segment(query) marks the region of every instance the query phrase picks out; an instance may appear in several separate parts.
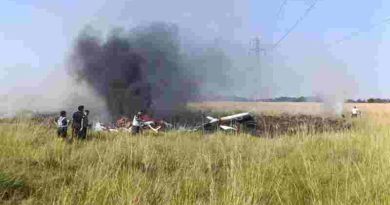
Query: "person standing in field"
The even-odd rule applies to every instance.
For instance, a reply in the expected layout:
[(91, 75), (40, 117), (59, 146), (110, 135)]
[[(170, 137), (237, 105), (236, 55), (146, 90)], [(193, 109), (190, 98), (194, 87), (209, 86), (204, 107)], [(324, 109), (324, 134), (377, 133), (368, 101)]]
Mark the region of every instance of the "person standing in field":
[(351, 111), (351, 117), (354, 118), (358, 117), (358, 116), (360, 113), (359, 109), (355, 106), (354, 106)]
[(132, 123), (131, 132), (134, 135), (140, 133), (142, 120), (141, 120), (143, 113), (144, 112), (140, 111), (134, 116)]
[(60, 116), (55, 119), (55, 120), (57, 127), (57, 136), (63, 138), (64, 140), (67, 136), (67, 130), (69, 121), (67, 119), (66, 115), (66, 111), (61, 111), (60, 114)]
[(78, 106), (78, 111), (75, 112), (72, 117), (73, 118), (72, 129), (72, 139), (77, 138), (75, 137), (80, 138), (81, 136), (82, 123), (84, 116), (84, 107), (85, 106), (82, 105)]
[(88, 117), (89, 113), (89, 110), (85, 110), (83, 118), (81, 123), (80, 138), (82, 139), (86, 139), (87, 135), (88, 126), (90, 126), (89, 123)]

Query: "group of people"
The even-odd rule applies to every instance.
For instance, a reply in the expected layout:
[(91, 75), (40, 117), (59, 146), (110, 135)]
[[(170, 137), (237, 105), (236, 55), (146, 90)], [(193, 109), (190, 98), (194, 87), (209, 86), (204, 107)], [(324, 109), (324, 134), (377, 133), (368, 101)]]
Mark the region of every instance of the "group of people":
[(84, 106), (80, 105), (79, 107), (78, 105), (78, 110), (73, 114), (72, 119), (73, 120), (68, 120), (67, 117), (66, 111), (62, 111), (60, 112), (60, 116), (55, 119), (55, 122), (57, 126), (57, 133), (58, 137), (67, 138), (67, 133), (68, 127), (71, 123), (72, 133), (72, 139), (86, 139), (87, 135), (88, 129), (91, 125), (89, 123), (88, 118), (89, 114), (89, 110), (84, 110)]
[[(89, 124), (88, 115), (89, 117), (89, 110), (84, 110), (84, 105), (79, 105), (77, 111), (72, 114), (72, 120), (68, 120), (66, 111), (61, 111), (60, 116), (55, 119), (55, 122), (57, 126), (57, 136), (66, 139), (68, 135), (68, 128), (71, 124), (72, 139), (86, 139), (89, 127), (91, 127), (91, 124)], [(141, 130), (145, 120), (149, 120), (152, 118), (147, 117), (143, 111), (139, 111), (134, 117), (131, 126), (131, 134), (139, 134)], [(100, 124), (102, 123), (98, 123), (95, 125), (101, 129), (99, 130), (105, 130), (105, 127)]]

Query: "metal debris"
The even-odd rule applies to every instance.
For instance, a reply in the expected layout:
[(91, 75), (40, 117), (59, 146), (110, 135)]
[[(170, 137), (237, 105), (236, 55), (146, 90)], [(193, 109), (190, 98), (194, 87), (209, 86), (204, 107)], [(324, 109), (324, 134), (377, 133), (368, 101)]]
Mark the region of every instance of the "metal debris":
[(244, 129), (244, 131), (248, 131), (255, 132), (256, 128), (256, 122), (254, 118), (251, 114), (246, 112), (247, 113), (240, 113), (223, 117), (217, 118), (209, 116), (205, 117), (210, 121), (194, 129), (194, 131), (202, 130), (207, 131), (211, 131), (221, 129), (225, 131), (233, 131), (237, 133), (238, 133)]

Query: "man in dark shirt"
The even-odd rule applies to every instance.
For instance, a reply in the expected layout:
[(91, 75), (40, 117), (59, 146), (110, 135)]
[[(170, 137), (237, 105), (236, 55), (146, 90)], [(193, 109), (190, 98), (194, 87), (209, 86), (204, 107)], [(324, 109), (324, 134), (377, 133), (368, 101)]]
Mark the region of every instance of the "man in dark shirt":
[(82, 139), (86, 139), (88, 127), (90, 126), (89, 123), (88, 119), (89, 111), (90, 110), (85, 110), (85, 111), (82, 121), (80, 138)]
[(84, 107), (85, 106), (81, 105), (79, 106), (78, 107), (78, 111), (76, 111), (73, 115), (72, 132), (72, 138), (74, 139), (75, 137), (80, 138), (82, 133), (80, 131), (82, 127), (82, 123), (84, 115)]

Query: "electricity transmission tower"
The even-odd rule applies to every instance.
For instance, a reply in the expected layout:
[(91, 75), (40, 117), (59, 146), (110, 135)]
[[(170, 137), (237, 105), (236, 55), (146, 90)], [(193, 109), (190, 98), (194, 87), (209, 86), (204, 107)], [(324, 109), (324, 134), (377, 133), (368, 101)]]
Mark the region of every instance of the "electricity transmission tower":
[(267, 50), (261, 45), (260, 37), (254, 37), (254, 38), (250, 40), (250, 54), (256, 55), (255, 56), (258, 62), (260, 62), (260, 60), (261, 54), (265, 55), (267, 54)]

